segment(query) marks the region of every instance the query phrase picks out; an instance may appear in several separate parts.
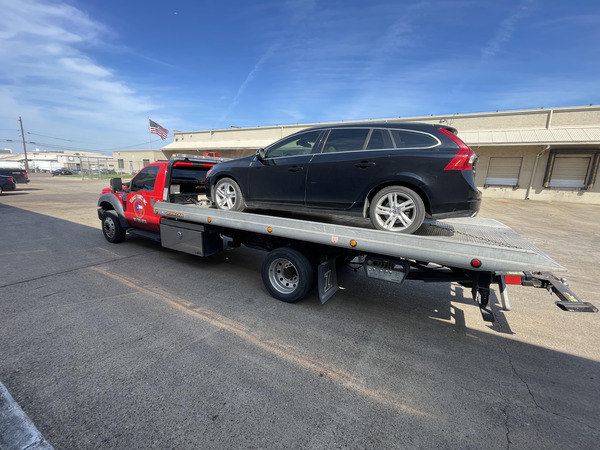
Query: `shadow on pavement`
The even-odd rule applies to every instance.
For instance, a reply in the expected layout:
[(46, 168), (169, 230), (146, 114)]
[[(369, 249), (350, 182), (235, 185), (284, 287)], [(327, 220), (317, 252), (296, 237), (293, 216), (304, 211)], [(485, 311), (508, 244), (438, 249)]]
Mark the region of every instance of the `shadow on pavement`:
[[(497, 323), (490, 327), (483, 324), (467, 290), (453, 284), (410, 281), (401, 286), (378, 282), (344, 269), (339, 278), (344, 289), (322, 306), (315, 293), (297, 304), (285, 304), (269, 297), (260, 281), (261, 252), (243, 248), (202, 259), (164, 249), (150, 241), (129, 237), (120, 245), (108, 244), (98, 228), (89, 227), (0, 204), (0, 226), (3, 231), (0, 253), (7, 263), (0, 286), (0, 379), (50, 443), (57, 448), (240, 447), (352, 447), (539, 448), (594, 448), (600, 438), (598, 405), (600, 364), (593, 359), (574, 356), (571, 349), (587, 340), (585, 329), (566, 334), (562, 328), (547, 346), (533, 343), (538, 329), (544, 330), (545, 312), (528, 324), (532, 329), (511, 330), (506, 316), (495, 304)], [(587, 319), (580, 322), (583, 328), (596, 323)]]

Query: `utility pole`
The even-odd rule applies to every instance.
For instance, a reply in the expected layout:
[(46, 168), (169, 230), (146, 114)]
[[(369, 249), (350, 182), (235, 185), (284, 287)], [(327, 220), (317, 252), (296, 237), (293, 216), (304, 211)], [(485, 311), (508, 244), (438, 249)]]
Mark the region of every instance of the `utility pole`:
[(25, 169), (28, 173), (29, 171), (28, 160), (26, 147), (25, 138), (24, 134), (22, 120), (20, 116), (19, 118), (20, 126), (21, 130), (23, 147), (24, 151), (25, 161)]

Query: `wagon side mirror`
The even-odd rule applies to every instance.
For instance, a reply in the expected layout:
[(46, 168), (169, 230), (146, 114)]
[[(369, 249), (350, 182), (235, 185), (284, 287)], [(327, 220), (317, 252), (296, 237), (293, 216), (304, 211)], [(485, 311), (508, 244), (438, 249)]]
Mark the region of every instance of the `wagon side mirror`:
[(110, 183), (111, 191), (114, 193), (123, 191), (123, 187), (122, 180), (121, 178), (111, 178)]
[(265, 150), (263, 149), (258, 149), (255, 154), (256, 159), (262, 163), (264, 163), (265, 154)]

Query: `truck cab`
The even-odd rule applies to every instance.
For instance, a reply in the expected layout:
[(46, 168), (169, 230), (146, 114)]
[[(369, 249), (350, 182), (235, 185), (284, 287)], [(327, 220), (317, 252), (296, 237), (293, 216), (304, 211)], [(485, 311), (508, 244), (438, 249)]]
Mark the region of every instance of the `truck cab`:
[(154, 208), (155, 202), (162, 201), (176, 203), (192, 203), (196, 204), (206, 202), (205, 189), (206, 172), (216, 164), (222, 161), (222, 158), (182, 155), (172, 157), (169, 161), (159, 161), (147, 165), (127, 183), (123, 183), (120, 178), (111, 179), (110, 187), (104, 188), (98, 203), (98, 217), (103, 223), (103, 230), (117, 242), (123, 239), (127, 231), (138, 230), (144, 230), (153, 233), (160, 233), (160, 216), (155, 214)]

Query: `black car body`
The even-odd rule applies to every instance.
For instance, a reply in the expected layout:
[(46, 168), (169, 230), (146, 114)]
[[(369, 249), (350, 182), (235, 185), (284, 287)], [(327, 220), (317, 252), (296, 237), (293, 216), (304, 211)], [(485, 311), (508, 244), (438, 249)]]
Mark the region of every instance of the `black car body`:
[(16, 184), (14, 179), (13, 178), (8, 176), (0, 175), (0, 195), (5, 191), (12, 191), (16, 190)]
[(447, 126), (418, 123), (378, 123), (369, 122), (311, 128), (284, 138), (252, 156), (220, 163), (211, 170), (207, 179), (207, 194), (220, 209), (242, 210), (248, 208), (352, 214), (370, 218), (374, 226), (379, 229), (407, 233), (411, 233), (420, 227), (425, 217), (440, 218), (473, 216), (477, 214), (481, 201), (481, 194), (475, 187), (473, 165), (477, 157), (470, 148), (456, 136), (456, 130)]
[(72, 170), (64, 168), (60, 168), (53, 171), (52, 174), (54, 176), (69, 175), (73, 175), (73, 174)]
[(0, 168), (0, 176), (6, 176), (11, 177), (17, 183), (28, 183), (30, 182), (27, 171), (23, 169), (13, 168)]

